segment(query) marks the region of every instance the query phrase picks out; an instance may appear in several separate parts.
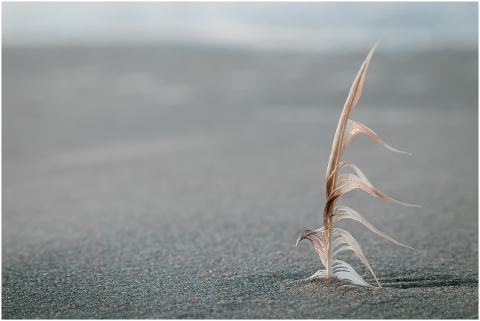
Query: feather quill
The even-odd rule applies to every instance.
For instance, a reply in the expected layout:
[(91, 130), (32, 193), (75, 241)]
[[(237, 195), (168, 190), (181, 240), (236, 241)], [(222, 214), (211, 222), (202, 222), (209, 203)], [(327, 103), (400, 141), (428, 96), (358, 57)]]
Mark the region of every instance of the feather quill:
[[(374, 227), (358, 213), (349, 207), (343, 206), (335, 207), (336, 201), (343, 195), (353, 189), (361, 189), (370, 194), (394, 203), (409, 206), (416, 206), (394, 200), (377, 190), (368, 180), (360, 169), (350, 162), (340, 162), (340, 159), (349, 143), (354, 136), (361, 133), (369, 135), (386, 148), (399, 153), (410, 154), (393, 148), (380, 139), (376, 133), (365, 125), (349, 119), (349, 116), (355, 107), (362, 93), (370, 61), (377, 46), (378, 41), (368, 54), (359, 71), (353, 83), (341, 114), (336, 130), (326, 172), (326, 203), (323, 215), (323, 227), (316, 230), (307, 230), (303, 232), (297, 241), (297, 245), (301, 240), (306, 239), (311, 242), (318, 254), (325, 269), (318, 271), (308, 279), (336, 277), (344, 280), (348, 280), (354, 284), (365, 286), (372, 286), (361, 278), (350, 265), (345, 262), (335, 259), (337, 255), (346, 250), (352, 250), (368, 268), (381, 289), (381, 285), (357, 242), (349, 232), (334, 227), (335, 223), (344, 218), (353, 219), (363, 224), (373, 232), (399, 245), (416, 250), (395, 240)], [(351, 167), (357, 175), (350, 173), (340, 174), (341, 170), (346, 166)], [(338, 248), (342, 243), (347, 245)]]

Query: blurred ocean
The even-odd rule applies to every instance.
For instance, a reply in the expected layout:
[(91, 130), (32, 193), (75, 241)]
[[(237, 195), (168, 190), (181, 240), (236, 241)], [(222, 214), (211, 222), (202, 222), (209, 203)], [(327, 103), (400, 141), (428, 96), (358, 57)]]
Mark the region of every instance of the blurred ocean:
[(7, 3), (2, 4), (3, 46), (20, 46), (53, 45), (57, 46), (167, 44), (212, 45), (217, 46), (271, 51), (318, 52), (364, 52), (381, 38), (383, 51), (421, 51), (453, 49), (476, 49), (478, 45), (478, 2), (427, 2), (369, 3), (329, 2), (307, 3), (286, 2), (278, 3), (77, 3)]

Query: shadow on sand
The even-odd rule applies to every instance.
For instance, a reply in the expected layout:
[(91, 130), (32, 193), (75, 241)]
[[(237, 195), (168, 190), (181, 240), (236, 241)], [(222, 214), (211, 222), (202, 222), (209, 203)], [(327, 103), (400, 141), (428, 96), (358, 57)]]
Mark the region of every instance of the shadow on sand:
[(409, 288), (426, 287), (432, 287), (455, 286), (469, 286), (473, 287), (478, 286), (478, 280), (471, 277), (463, 278), (446, 274), (444, 275), (435, 275), (419, 277), (414, 277), (410, 278), (406, 277), (391, 278), (379, 280), (384, 287), (397, 288), (401, 288), (405, 289)]

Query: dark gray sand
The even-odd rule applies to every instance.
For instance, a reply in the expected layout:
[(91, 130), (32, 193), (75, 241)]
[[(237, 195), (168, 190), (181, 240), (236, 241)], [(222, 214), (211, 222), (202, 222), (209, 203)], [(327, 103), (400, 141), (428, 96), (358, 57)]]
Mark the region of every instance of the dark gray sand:
[[(320, 227), (324, 201), (324, 175), (335, 129), (347, 92), (365, 55), (325, 56), (272, 55), (189, 48), (138, 48), (3, 50), (3, 135), (2, 318), (371, 318), (478, 318), (478, 148), (477, 53), (448, 52), (411, 55), (384, 53), (380, 45), (372, 61), (363, 96), (351, 117), (369, 126), (393, 147), (414, 153), (412, 157), (387, 151), (368, 136), (355, 136), (343, 158), (356, 164), (379, 190), (396, 199), (426, 208), (402, 207), (354, 190), (338, 202), (353, 207), (376, 227), (401, 242), (418, 249), (420, 253), (397, 246), (355, 222), (343, 221), (338, 224), (356, 237), (384, 289), (357, 287), (341, 281), (304, 281), (322, 266), (312, 246), (305, 241), (293, 247), (301, 231)], [(369, 282), (375, 281), (357, 257), (349, 253), (341, 255)]]

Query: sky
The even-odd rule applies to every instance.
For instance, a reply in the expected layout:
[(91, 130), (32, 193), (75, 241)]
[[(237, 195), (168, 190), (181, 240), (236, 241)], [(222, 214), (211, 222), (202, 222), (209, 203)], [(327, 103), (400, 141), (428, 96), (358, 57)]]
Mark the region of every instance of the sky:
[(363, 50), (381, 39), (384, 50), (402, 51), (442, 50), (447, 49), (470, 49), (478, 47), (478, 3), (472, 2), (273, 2), (256, 3), (252, 2), (235, 3), (201, 2), (186, 3), (182, 2), (104, 3), (87, 2), (77, 3), (3, 2), (2, 7), (2, 40), (4, 46), (27, 46), (101, 45), (122, 44), (127, 45), (150, 44), (196, 44), (279, 51), (320, 51)]

